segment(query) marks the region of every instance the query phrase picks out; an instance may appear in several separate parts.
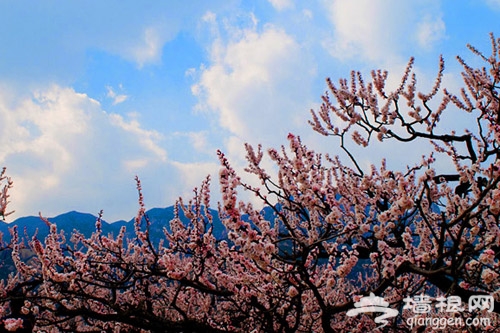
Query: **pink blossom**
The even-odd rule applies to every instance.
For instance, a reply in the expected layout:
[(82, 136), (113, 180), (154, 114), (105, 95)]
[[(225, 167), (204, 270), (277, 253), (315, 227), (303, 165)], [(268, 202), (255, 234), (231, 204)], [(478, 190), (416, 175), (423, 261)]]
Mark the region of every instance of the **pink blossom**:
[(485, 284), (490, 284), (494, 281), (498, 281), (499, 274), (492, 270), (488, 268), (486, 268), (482, 271), (481, 278)]
[(8, 319), (3, 320), (4, 326), (7, 331), (15, 332), (16, 331), (19, 329), (23, 328), (23, 320), (21, 319), (8, 318)]
[(293, 286), (290, 286), (288, 290), (287, 295), (292, 298), (298, 295), (299, 293), (297, 289)]

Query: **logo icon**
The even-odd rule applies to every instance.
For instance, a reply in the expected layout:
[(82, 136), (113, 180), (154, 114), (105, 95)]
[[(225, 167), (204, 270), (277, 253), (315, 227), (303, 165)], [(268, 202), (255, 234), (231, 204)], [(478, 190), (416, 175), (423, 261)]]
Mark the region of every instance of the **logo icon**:
[(387, 302), (381, 297), (375, 296), (372, 292), (369, 296), (361, 298), (358, 302), (354, 304), (355, 308), (350, 310), (346, 313), (349, 317), (355, 316), (361, 313), (367, 313), (380, 312), (384, 314), (379, 316), (374, 319), (375, 323), (380, 324), (377, 328), (385, 327), (388, 323), (386, 319), (394, 317), (398, 315), (400, 311), (390, 308), (389, 307), (389, 303)]

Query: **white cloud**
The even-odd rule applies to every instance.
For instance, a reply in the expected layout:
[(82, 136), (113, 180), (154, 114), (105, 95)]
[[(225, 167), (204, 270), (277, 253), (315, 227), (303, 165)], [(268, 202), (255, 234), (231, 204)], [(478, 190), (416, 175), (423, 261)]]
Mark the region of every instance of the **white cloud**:
[[(215, 178), (218, 173), (220, 166), (217, 162), (207, 162), (185, 163), (174, 161), (173, 160), (172, 165), (176, 170), (176, 175), (179, 179), (177, 180), (184, 185), (180, 191), (175, 193), (170, 193), (169, 202), (173, 203), (178, 197), (191, 198), (193, 193), (192, 191), (194, 187), (199, 187), (202, 181), (207, 175), (211, 176), (213, 183), (217, 183), (217, 178)], [(219, 198), (219, 195), (213, 191), (215, 196)]]
[(493, 9), (500, 10), (500, 0), (485, 0), (488, 5)]
[(383, 56), (383, 53), (392, 52), (388, 49), (389, 43), (387, 30), (391, 29), (396, 16), (391, 14), (387, 9), (399, 1), (392, 0), (381, 3), (377, 1), (365, 0), (355, 0), (351, 1), (337, 1), (325, 2), (331, 22), (334, 26), (335, 30), (335, 35), (334, 40), (329, 43), (328, 48), (331, 54), (339, 58), (348, 58), (358, 56), (362, 56), (371, 59), (377, 59)]
[(62, 143), (66, 139), (81, 135), (88, 129), (88, 115), (83, 109), (95, 107), (98, 103), (84, 95), (75, 93), (69, 96), (67, 91), (54, 86), (50, 88), (45, 92), (39, 91), (34, 94), (32, 98), (27, 98), (16, 102), (16, 106), (9, 105), (5, 103), (7, 96), (3, 96), (0, 111), (2, 115), (2, 134), (0, 138), (3, 148), (0, 154), (0, 160), (4, 160), (8, 155), (30, 153), (40, 157), (49, 156), (58, 161), (54, 166), (63, 170), (72, 165), (72, 160)]
[(155, 131), (151, 130), (147, 130), (143, 129), (137, 119), (132, 115), (133, 118), (127, 122), (121, 115), (115, 114), (109, 114), (110, 123), (120, 128), (126, 132), (131, 133), (134, 137), (139, 138), (137, 142), (141, 145), (143, 149), (152, 153), (154, 157), (162, 161), (166, 161), (167, 155), (166, 151), (158, 145), (158, 141), (162, 139), (161, 134)]
[(125, 160), (123, 163), (124, 166), (128, 171), (133, 172), (134, 170), (138, 170), (143, 168), (147, 166), (148, 162), (148, 160), (146, 159), (128, 159), (130, 160)]
[(143, 30), (142, 35), (139, 41), (129, 49), (128, 56), (132, 58), (139, 66), (139, 67), (143, 67), (146, 63), (157, 63), (161, 60), (161, 55), (162, 47), (166, 41), (167, 37), (161, 34), (161, 28), (152, 27), (148, 27)]
[[(124, 94), (117, 94), (111, 86), (106, 86), (107, 94), (106, 96), (111, 99), (112, 99), (112, 104), (115, 105), (122, 103), (128, 99), (128, 96)], [(122, 88), (120, 84), (120, 89), (122, 89)]]
[[(13, 218), (28, 215), (35, 215), (40, 211), (48, 217), (73, 209), (96, 214), (101, 208), (108, 210), (105, 218), (112, 221), (121, 218), (129, 218), (135, 214), (136, 193), (133, 178), (135, 174), (159, 174), (154, 184), (160, 186), (169, 182), (169, 170), (176, 170), (168, 164), (166, 151), (160, 146), (162, 136), (155, 131), (144, 129), (136, 118), (105, 113), (98, 102), (69, 88), (53, 86), (38, 91), (31, 96), (14, 96), (4, 92), (0, 93), (0, 144), (0, 165), (7, 167), (8, 173), (14, 181), (14, 187), (11, 194), (11, 208), (17, 211)], [(161, 191), (174, 192), (173, 188), (183, 186), (174, 180), (171, 187), (165, 186)], [(172, 204), (158, 201), (153, 203), (155, 206)], [(60, 207), (60, 202), (64, 202), (65, 208)]]
[(189, 139), (191, 144), (196, 151), (201, 152), (205, 152), (208, 150), (207, 148), (209, 145), (207, 138), (207, 133), (205, 132), (189, 132), (185, 134), (187, 135)]
[[(181, 144), (186, 145), (187, 150), (183, 150), (179, 152), (176, 156), (178, 160), (182, 153), (187, 153), (184, 155), (195, 152), (202, 154), (206, 154), (207, 152), (211, 152), (208, 154), (215, 154), (216, 148), (212, 147), (209, 138), (209, 131), (205, 130), (201, 131), (174, 132), (170, 134), (171, 143), (172, 147), (176, 146), (177, 147)], [(190, 157), (194, 160), (197, 158), (192, 158), (193, 156)], [(215, 155), (211, 155), (211, 156), (215, 158)]]
[[(333, 57), (344, 59), (351, 59), (356, 57), (378, 63), (383, 62), (388, 64), (398, 61), (400, 54), (412, 48), (416, 38), (418, 42), (426, 43), (439, 40), (444, 32), (444, 24), (440, 17), (439, 2), (426, 1), (416, 2), (410, 2), (394, 0), (356, 0), (346, 1), (336, 0), (324, 2), (330, 21), (334, 27), (334, 33), (333, 38), (325, 42), (325, 47)], [(415, 28), (418, 24), (420, 28), (415, 36)], [(421, 17), (426, 18), (421, 22)], [(439, 33), (433, 36), (432, 33)]]
[(184, 72), (186, 73), (184, 73), (186, 77), (191, 78), (195, 77), (196, 73), (196, 68), (189, 68)]
[(206, 23), (215, 23), (217, 18), (216, 14), (211, 11), (207, 11), (202, 17), (202, 21)]
[[(11, 4), (8, 11), (1, 3), (0, 25), (2, 31), (10, 31), (0, 37), (4, 59), (11, 59), (0, 66), (4, 80), (7, 74), (13, 80), (46, 80), (48, 76), (63, 84), (74, 82), (85, 68), (88, 54), (96, 51), (120, 57), (134, 63), (139, 67), (160, 62), (164, 45), (171, 40), (183, 29), (191, 29), (189, 17), (196, 17), (210, 5), (202, 3), (194, 5), (190, 2), (175, 1), (157, 2), (146, 5), (139, 5), (134, 2), (117, 2), (95, 1), (76, 4), (69, 2), (59, 3), (56, 11), (51, 4), (38, 4), (32, 7), (22, 1)], [(6, 19), (17, 15), (22, 19)]]
[(416, 33), (418, 42), (420, 46), (426, 49), (431, 49), (433, 45), (443, 39), (445, 36), (446, 27), (444, 22), (440, 16), (431, 16), (430, 14), (425, 16), (419, 24), (418, 24)]
[(269, 1), (275, 9), (279, 10), (280, 11), (286, 9), (292, 8), (293, 6), (293, 1), (291, 0), (269, 0)]
[(307, 19), (309, 20), (313, 19), (314, 16), (312, 11), (308, 9), (304, 9), (302, 12), (303, 16)]
[(193, 92), (200, 100), (198, 108), (215, 111), (218, 115), (219, 125), (245, 140), (267, 141), (278, 136), (285, 137), (284, 128), (292, 128), (286, 125), (296, 112), (304, 113), (308, 104), (310, 83), (315, 74), (313, 65), (304, 51), (294, 39), (281, 29), (268, 24), (261, 33), (252, 28), (232, 34), (238, 38), (233, 38), (226, 42), (217, 39), (211, 48), (212, 62), (209, 66), (201, 66), (199, 82), (192, 87)]

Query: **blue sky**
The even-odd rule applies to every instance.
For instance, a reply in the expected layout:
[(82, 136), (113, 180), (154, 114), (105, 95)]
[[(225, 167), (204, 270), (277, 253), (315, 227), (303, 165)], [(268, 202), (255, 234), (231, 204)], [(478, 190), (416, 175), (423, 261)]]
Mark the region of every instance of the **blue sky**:
[[(429, 87), (436, 72), (439, 54), (443, 54), (447, 65), (445, 81), (453, 89), (459, 87), (459, 68), (454, 58), (458, 54), (471, 59), (465, 44), (470, 43), (490, 54), (489, 31), (500, 35), (500, 0), (422, 1), (376, 0), (324, 1), (263, 0), (249, 1), (224, 0), (206, 1), (19, 1), (0, 1), (0, 165), (6, 166), (15, 186), (11, 194), (11, 208), (17, 211), (9, 220), (28, 215), (53, 216), (72, 209), (96, 214), (102, 208), (107, 221), (132, 218), (137, 210), (134, 175), (141, 177), (147, 207), (163, 207), (173, 204), (178, 196), (188, 197), (207, 174), (212, 175), (214, 198), (218, 198), (216, 149), (224, 150), (237, 169), (244, 168), (244, 142), (276, 147), (286, 143), (286, 133), (300, 134), (306, 144), (323, 152), (336, 153), (336, 141), (321, 139), (307, 124), (310, 109), (318, 107), (327, 76), (335, 80), (355, 69), (366, 73), (375, 68), (389, 69), (395, 83), (410, 56), (416, 56), (416, 68), (423, 91)], [(395, 165), (407, 163), (408, 152), (385, 146), (362, 152), (363, 163), (376, 162), (389, 151)], [(466, 121), (455, 120), (452, 126), (466, 126)]]

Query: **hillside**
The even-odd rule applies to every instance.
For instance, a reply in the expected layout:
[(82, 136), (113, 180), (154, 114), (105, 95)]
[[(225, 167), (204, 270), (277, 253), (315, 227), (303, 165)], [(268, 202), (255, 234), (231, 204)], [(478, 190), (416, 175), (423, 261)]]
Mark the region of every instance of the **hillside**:
[[(74, 211), (70, 211), (47, 219), (56, 224), (59, 230), (63, 230), (68, 235), (74, 230), (78, 230), (83, 233), (88, 238), (95, 229), (95, 224), (97, 216), (91, 214)], [(21, 238), (24, 234), (30, 238), (38, 231), (38, 238), (42, 239), (46, 237), (49, 231), (47, 225), (37, 216), (20, 217), (11, 223), (0, 221), (0, 232), (2, 232), (4, 241), (10, 241), (11, 237), (9, 229), (17, 225)], [(150, 231), (151, 236), (154, 243), (163, 237), (163, 228), (166, 227), (170, 231), (170, 226), (169, 222), (174, 218), (174, 206), (170, 206), (165, 208), (153, 208), (147, 211), (146, 215), (151, 222)], [(126, 226), (126, 233), (129, 237), (133, 236), (134, 230), (134, 216), (128, 221), (123, 220), (112, 222), (102, 221), (102, 230), (104, 234), (112, 233), (116, 236), (122, 226)], [(218, 238), (222, 238), (225, 236), (224, 227), (219, 219), (217, 211), (210, 210), (212, 217), (213, 215), (214, 235)], [(183, 214), (181, 210), (180, 217), (183, 222), (187, 224), (188, 220)]]

